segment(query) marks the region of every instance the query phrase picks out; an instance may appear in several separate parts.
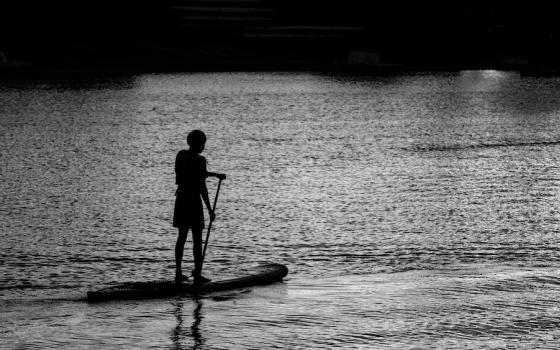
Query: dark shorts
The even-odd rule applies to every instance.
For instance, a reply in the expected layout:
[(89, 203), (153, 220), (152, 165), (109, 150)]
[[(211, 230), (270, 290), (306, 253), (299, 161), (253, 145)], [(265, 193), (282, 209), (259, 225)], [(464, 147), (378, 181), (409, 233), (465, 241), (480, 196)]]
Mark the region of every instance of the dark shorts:
[(174, 210), (173, 223), (173, 227), (179, 228), (196, 229), (202, 230), (205, 226), (202, 202), (199, 195), (198, 198), (193, 198), (189, 196), (185, 196), (178, 194), (176, 197)]

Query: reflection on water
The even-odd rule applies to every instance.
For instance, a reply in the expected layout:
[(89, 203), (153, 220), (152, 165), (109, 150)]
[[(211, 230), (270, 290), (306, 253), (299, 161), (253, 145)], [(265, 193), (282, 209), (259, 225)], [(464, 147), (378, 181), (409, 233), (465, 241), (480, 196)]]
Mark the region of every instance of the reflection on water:
[[(8, 347), (105, 348), (191, 348), (331, 348), (340, 346), (383, 348), (503, 348), (514, 342), (520, 348), (558, 348), (557, 324), (560, 208), (560, 79), (523, 78), (507, 71), (468, 71), (456, 73), (418, 74), (375, 77), (317, 75), (304, 73), (207, 73), (20, 80), (16, 78), (0, 82), (0, 223), (0, 336)], [(78, 301), (88, 290), (114, 282), (154, 280), (173, 277), (173, 248), (176, 232), (171, 226), (174, 186), (173, 163), (177, 150), (186, 147), (185, 134), (196, 127), (207, 131), (209, 169), (229, 174), (222, 187), (205, 269), (214, 279), (229, 277), (255, 263), (272, 261), (287, 264), (291, 271), (286, 283), (198, 300), (178, 299), (89, 305)], [(218, 183), (209, 181), (211, 194)]]
[[(177, 323), (171, 334), (171, 338), (173, 346), (173, 349), (179, 350), (186, 349), (201, 349), (204, 345), (205, 341), (200, 332), (200, 325), (202, 318), (201, 312), (203, 304), (203, 300), (197, 297), (193, 299), (195, 306), (192, 313), (192, 317), (187, 317), (188, 320), (193, 319), (188, 332), (185, 324), (184, 326), (184, 303), (180, 301), (176, 303), (176, 308), (174, 311)], [(192, 346), (188, 345), (185, 345), (192, 341)]]

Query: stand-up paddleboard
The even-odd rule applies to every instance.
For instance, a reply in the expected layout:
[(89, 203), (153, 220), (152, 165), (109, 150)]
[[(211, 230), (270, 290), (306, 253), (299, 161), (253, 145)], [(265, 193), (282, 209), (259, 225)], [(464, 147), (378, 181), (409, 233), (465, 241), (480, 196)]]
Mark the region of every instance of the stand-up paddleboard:
[(257, 266), (253, 269), (245, 276), (200, 284), (195, 285), (189, 282), (176, 283), (170, 280), (164, 280), (148, 282), (135, 282), (122, 284), (108, 287), (95, 291), (91, 291), (87, 292), (87, 301), (102, 301), (122, 299), (145, 299), (162, 298), (184, 294), (198, 294), (202, 293), (235, 289), (259, 285), (269, 284), (280, 281), (287, 275), (288, 271), (286, 266), (279, 264), (269, 264)]

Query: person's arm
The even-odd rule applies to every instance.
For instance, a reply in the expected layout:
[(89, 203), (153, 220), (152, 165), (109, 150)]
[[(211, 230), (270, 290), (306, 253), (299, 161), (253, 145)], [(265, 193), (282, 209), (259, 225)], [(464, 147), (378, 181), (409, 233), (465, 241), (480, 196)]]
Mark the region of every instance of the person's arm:
[(226, 179), (226, 175), (221, 173), (207, 172), (206, 173), (206, 177), (215, 177), (221, 180), (222, 180)]
[(210, 219), (212, 222), (215, 218), (215, 215), (211, 206), (208, 194), (208, 192), (205, 180), (202, 181), (201, 195), (204, 202), (207, 208), (209, 213)]
[(174, 166), (176, 177), (176, 185), (180, 185), (182, 181), (184, 176), (183, 174), (184, 172), (183, 157), (183, 152), (179, 151), (177, 154), (175, 162), (175, 168)]
[(210, 220), (212, 221), (215, 219), (215, 215), (209, 199), (207, 186), (206, 183), (206, 177), (208, 176), (208, 172), (206, 168), (206, 160), (204, 157), (200, 157), (200, 168), (201, 174), (200, 172), (201, 177), (200, 178), (201, 184), (200, 193), (202, 197), (204, 203), (209, 213)]

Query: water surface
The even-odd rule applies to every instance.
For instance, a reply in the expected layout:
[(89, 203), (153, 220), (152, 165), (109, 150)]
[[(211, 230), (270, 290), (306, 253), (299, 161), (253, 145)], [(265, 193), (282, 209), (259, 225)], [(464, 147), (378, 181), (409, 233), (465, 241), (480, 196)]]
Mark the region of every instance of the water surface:
[[(1, 202), (0, 209), (0, 337), (5, 348), (220, 348), (327, 348), (440, 349), (557, 348), (560, 286), (559, 201), (560, 79), (523, 78), (513, 73), (494, 71), (468, 71), (453, 73), (432, 73), (379, 77), (334, 76), (305, 73), (213, 73), (17, 79), (0, 81)], [(81, 301), (87, 290), (115, 282), (170, 278), (173, 273), (173, 247), (176, 233), (170, 225), (175, 191), (173, 165), (177, 150), (186, 147), (186, 134), (195, 127), (208, 132), (206, 155), (210, 169), (229, 175), (221, 190), (206, 266), (208, 275), (218, 279), (260, 262), (274, 261), (288, 265), (290, 273), (284, 284), (190, 298), (88, 304)], [(211, 198), (217, 181), (209, 180)], [(185, 266), (192, 264), (187, 251)]]

